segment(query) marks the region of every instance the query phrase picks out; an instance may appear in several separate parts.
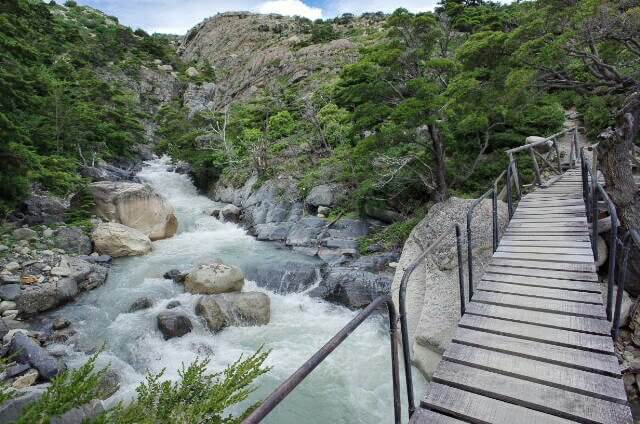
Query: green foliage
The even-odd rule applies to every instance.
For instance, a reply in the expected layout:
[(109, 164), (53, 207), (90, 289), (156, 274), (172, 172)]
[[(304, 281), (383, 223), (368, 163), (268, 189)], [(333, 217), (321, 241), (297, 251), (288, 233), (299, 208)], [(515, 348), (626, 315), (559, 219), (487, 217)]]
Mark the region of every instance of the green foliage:
[(290, 112), (285, 110), (286, 111), (281, 111), (270, 117), (268, 123), (268, 131), (269, 137), (273, 140), (275, 140), (289, 136), (295, 132), (297, 124)]
[(319, 22), (314, 22), (311, 29), (311, 36), (310, 40), (311, 44), (325, 43), (335, 39), (337, 35), (333, 28), (333, 25), (329, 22), (325, 22), (321, 21)]
[(98, 396), (99, 385), (107, 369), (95, 371), (96, 353), (80, 368), (66, 371), (54, 378), (42, 397), (27, 407), (16, 424), (48, 424), (52, 417), (59, 416), (72, 409), (89, 402)]
[(94, 422), (101, 424), (144, 424), (203, 423), (238, 424), (258, 405), (252, 405), (238, 416), (224, 413), (228, 408), (245, 401), (255, 388), (252, 383), (270, 369), (263, 366), (268, 354), (260, 350), (253, 355), (246, 358), (241, 358), (220, 373), (211, 373), (207, 371), (209, 360), (197, 360), (179, 372), (180, 380), (176, 382), (162, 380), (163, 372), (148, 375), (146, 381), (137, 388), (137, 400), (126, 406), (120, 405), (102, 416)]
[(87, 185), (83, 185), (75, 195), (72, 202), (72, 206), (68, 211), (65, 221), (71, 225), (82, 228), (87, 232), (91, 230), (92, 226), (90, 219), (95, 209), (95, 204), (93, 196)]
[(359, 249), (362, 254), (367, 254), (369, 247), (375, 244), (381, 245), (385, 250), (401, 249), (415, 226), (421, 221), (424, 216), (424, 212), (421, 210), (413, 217), (404, 221), (394, 223), (386, 227), (359, 240)]
[(140, 122), (143, 117), (138, 99), (123, 86), (99, 76), (95, 69), (115, 63), (136, 77), (140, 65), (155, 58), (171, 63), (177, 62), (176, 55), (166, 39), (135, 32), (114, 23), (114, 19), (68, 0), (64, 13), (54, 13), (64, 8), (53, 4), (23, 0), (7, 0), (0, 4), (0, 129), (0, 215), (4, 215), (25, 195), (30, 183), (38, 182), (57, 194), (67, 195), (83, 184), (78, 175), (78, 166), (98, 160), (131, 156), (134, 145), (143, 141), (143, 129)]

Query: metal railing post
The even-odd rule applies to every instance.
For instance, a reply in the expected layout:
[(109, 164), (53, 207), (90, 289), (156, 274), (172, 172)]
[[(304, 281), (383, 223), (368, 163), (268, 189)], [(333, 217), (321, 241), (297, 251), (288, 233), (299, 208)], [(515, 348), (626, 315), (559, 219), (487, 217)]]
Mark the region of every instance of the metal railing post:
[(457, 223), (455, 226), (456, 237), (456, 241), (458, 264), (459, 292), (460, 296), (461, 308), (461, 316), (464, 316), (466, 309), (465, 301), (464, 284), (464, 275), (462, 259), (463, 256), (462, 251), (462, 233), (459, 225)]
[(512, 181), (511, 183), (512, 175), (512, 163), (510, 162), (507, 168), (507, 196), (508, 206), (509, 222), (512, 218), (514, 213), (513, 206), (513, 202), (512, 195), (513, 197), (512, 188)]
[(598, 229), (599, 211), (598, 204), (597, 177), (592, 174), (591, 179), (592, 181), (590, 193), (591, 191), (592, 213), (592, 247), (595, 261), (598, 262), (598, 250), (597, 245)]
[(617, 281), (618, 288), (616, 298), (614, 317), (611, 333), (614, 340), (619, 335), (620, 322), (620, 317), (622, 306), (623, 295), (628, 269), (628, 262), (631, 246), (635, 243), (636, 247), (640, 248), (640, 234), (635, 228), (627, 231), (622, 241), (622, 249), (624, 252), (622, 263), (621, 278)]
[(499, 239), (498, 228), (498, 218), (497, 211), (498, 205), (497, 200), (498, 202), (497, 195), (497, 183), (494, 186), (492, 197), (492, 213), (493, 235), (493, 250), (494, 254), (497, 251)]

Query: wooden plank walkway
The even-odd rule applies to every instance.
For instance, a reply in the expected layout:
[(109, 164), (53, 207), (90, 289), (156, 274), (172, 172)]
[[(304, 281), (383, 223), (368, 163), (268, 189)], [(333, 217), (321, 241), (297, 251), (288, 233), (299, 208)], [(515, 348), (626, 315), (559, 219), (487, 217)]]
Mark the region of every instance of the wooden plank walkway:
[(610, 333), (611, 323), (607, 321), (601, 290), (589, 241), (589, 228), (582, 196), (581, 176), (578, 170), (570, 170), (548, 187), (539, 189), (522, 199), (481, 281), (476, 284), (474, 294), (451, 342), (435, 372), (420, 407), (410, 421), (416, 424), (482, 423), (487, 424), (600, 423), (633, 423)]

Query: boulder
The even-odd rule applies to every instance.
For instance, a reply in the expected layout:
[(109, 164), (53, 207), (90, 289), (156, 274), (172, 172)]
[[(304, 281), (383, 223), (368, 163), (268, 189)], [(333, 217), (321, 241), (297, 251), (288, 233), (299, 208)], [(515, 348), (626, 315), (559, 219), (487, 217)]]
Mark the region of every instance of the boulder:
[(199, 76), (200, 72), (195, 68), (193, 67), (189, 67), (185, 72), (186, 75), (191, 78), (195, 78), (195, 77)]
[(546, 137), (536, 136), (528, 136), (525, 140), (525, 144), (528, 144), (542, 141), (547, 140), (547, 142), (546, 143), (542, 143), (539, 145), (535, 147), (535, 150), (541, 153), (546, 153), (552, 148), (553, 144), (553, 142), (549, 140), (548, 141)]
[(16, 362), (25, 364), (27, 363), (37, 370), (41, 378), (45, 380), (49, 380), (56, 376), (64, 370), (64, 366), (62, 365), (33, 339), (22, 332), (15, 332), (9, 346), (9, 353)]
[(44, 283), (33, 285), (23, 287), (16, 301), (17, 308), (22, 313), (29, 315), (48, 310), (58, 306), (71, 300), (79, 293), (78, 283), (72, 278), (66, 277), (55, 281), (49, 281)]
[(318, 242), (318, 238), (327, 225), (327, 221), (323, 219), (313, 217), (315, 218), (304, 218), (294, 224), (287, 237), (286, 244), (290, 246), (313, 247), (317, 246)]
[(15, 389), (22, 389), (31, 386), (35, 384), (37, 380), (39, 375), (38, 371), (34, 369), (30, 369), (30, 370), (15, 379), (11, 386)]
[(52, 196), (43, 194), (33, 194), (21, 203), (17, 211), (12, 216), (20, 222), (29, 225), (35, 225), (44, 224), (46, 225), (60, 223), (64, 222), (64, 217), (66, 208), (63, 202)]
[(177, 269), (173, 269), (169, 271), (165, 273), (164, 272), (163, 278), (167, 279), (172, 280), (177, 283), (184, 283), (184, 281), (187, 275), (188, 274)]
[[(426, 375), (431, 375), (454, 334), (460, 314), (460, 304), (455, 234), (451, 226), (456, 223), (464, 228), (468, 209), (473, 201), (472, 199), (451, 198), (446, 201), (433, 205), (427, 215), (413, 230), (405, 243), (394, 277), (392, 288), (397, 305), (397, 295), (404, 270), (436, 239), (445, 231), (450, 233), (419, 265), (407, 280), (406, 302), (408, 327), (414, 364)], [(474, 280), (479, 281), (485, 267), (492, 257), (492, 213), (491, 200), (484, 200), (475, 210), (472, 223), (474, 271)], [(508, 219), (507, 205), (503, 202), (498, 202), (498, 221), (500, 231), (506, 226)]]
[(325, 184), (313, 187), (305, 199), (305, 203), (310, 206), (315, 207), (321, 206), (332, 207), (337, 206), (346, 196), (346, 190), (342, 186), (334, 184), (330, 185)]
[(133, 228), (113, 222), (102, 223), (95, 227), (92, 233), (92, 237), (96, 250), (100, 253), (115, 257), (143, 255), (149, 253), (152, 249), (151, 241), (145, 233)]
[(245, 267), (246, 277), (250, 280), (255, 282), (258, 286), (266, 288), (274, 292), (283, 294), (295, 292), (301, 292), (309, 288), (318, 281), (321, 271), (321, 263), (313, 261), (292, 260), (288, 260), (284, 262), (276, 262), (275, 261), (253, 261)]
[(95, 399), (87, 403), (72, 409), (58, 416), (51, 418), (50, 424), (73, 424), (90, 422), (104, 412), (101, 400)]
[(44, 384), (26, 388), (21, 390), (18, 390), (12, 398), (0, 404), (0, 422), (5, 423), (9, 423), (16, 422), (22, 415), (25, 408), (42, 397), (48, 386), (48, 384)]
[(404, 216), (397, 212), (385, 207), (369, 202), (365, 204), (364, 211), (366, 215), (370, 217), (381, 221), (388, 224), (401, 221), (405, 219)]
[(196, 314), (204, 318), (210, 330), (216, 332), (228, 326), (242, 326), (265, 325), (269, 323), (270, 319), (270, 299), (266, 294), (259, 292), (246, 292), (242, 293), (228, 293), (206, 296), (202, 296), (199, 300), (196, 306)]
[(86, 235), (82, 229), (74, 227), (64, 227), (54, 231), (54, 246), (61, 249), (70, 254), (85, 255), (89, 255), (92, 251), (92, 246), (91, 239)]
[[(629, 255), (627, 263), (626, 273), (626, 277), (624, 281), (624, 288), (632, 297), (636, 297), (640, 296), (640, 249), (631, 241), (630, 246)], [(618, 254), (616, 257), (616, 268), (622, 272), (624, 255), (622, 250), (618, 248)], [(620, 273), (618, 278), (623, 278), (622, 273)], [(624, 233), (618, 235), (624, 238)]]
[(319, 297), (331, 302), (343, 305), (352, 309), (362, 308), (381, 295), (388, 294), (390, 290), (392, 279), (391, 275), (382, 274), (359, 270), (346, 267), (337, 267), (331, 269), (321, 282), (318, 287), (310, 291), (309, 295), (313, 297)]
[(222, 208), (219, 213), (220, 219), (226, 222), (230, 222), (237, 223), (240, 218), (241, 209), (236, 206), (232, 204), (229, 204)]
[(21, 288), (20, 284), (5, 284), (0, 286), (0, 298), (4, 300), (10, 301), (14, 301), (20, 296)]
[(5, 322), (1, 317), (0, 319), (0, 340), (9, 332), (9, 328)]
[(187, 316), (171, 311), (163, 311), (157, 315), (157, 325), (165, 340), (167, 340), (176, 337), (180, 337), (192, 331), (193, 325)]
[(185, 289), (189, 292), (195, 294), (215, 294), (228, 292), (241, 291), (244, 284), (244, 274), (240, 269), (234, 266), (230, 266), (220, 263), (213, 263), (215, 264), (202, 265), (188, 273), (185, 279)]
[[(136, 180), (135, 171), (125, 170), (108, 164), (104, 164), (100, 166), (85, 166), (80, 171), (80, 175), (90, 178), (93, 182), (106, 181), (131, 181)], [(73, 207), (74, 201), (72, 200), (71, 204)]]
[(34, 240), (38, 238), (37, 232), (29, 228), (18, 228), (13, 231), (13, 235), (16, 240)]
[(600, 267), (601, 266), (607, 261), (608, 257), (608, 247), (606, 242), (603, 237), (599, 235), (597, 238), (597, 243), (598, 259), (596, 262), (596, 267)]
[(171, 237), (176, 233), (178, 224), (174, 208), (168, 203), (164, 197), (154, 191), (150, 186), (142, 184), (129, 182), (105, 182), (91, 183), (90, 188), (96, 204), (96, 213), (105, 220), (122, 224), (129, 227), (134, 228), (142, 232), (152, 240), (156, 240)]
[(62, 318), (58, 318), (53, 322), (52, 327), (52, 329), (58, 331), (56, 330), (61, 330), (67, 328), (71, 325), (71, 323), (68, 319)]
[(152, 300), (147, 297), (142, 297), (134, 301), (131, 305), (128, 310), (129, 313), (131, 313), (150, 308), (153, 304)]

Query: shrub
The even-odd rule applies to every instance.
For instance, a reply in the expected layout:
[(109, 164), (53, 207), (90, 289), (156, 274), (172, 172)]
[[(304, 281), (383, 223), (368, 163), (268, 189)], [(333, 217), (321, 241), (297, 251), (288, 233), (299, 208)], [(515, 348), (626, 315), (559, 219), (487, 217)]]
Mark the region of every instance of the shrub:
[(63, 4), (67, 7), (77, 7), (77, 2), (73, 0), (68, 0)]

